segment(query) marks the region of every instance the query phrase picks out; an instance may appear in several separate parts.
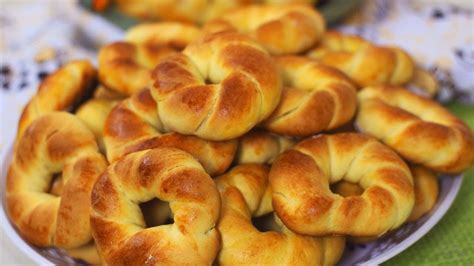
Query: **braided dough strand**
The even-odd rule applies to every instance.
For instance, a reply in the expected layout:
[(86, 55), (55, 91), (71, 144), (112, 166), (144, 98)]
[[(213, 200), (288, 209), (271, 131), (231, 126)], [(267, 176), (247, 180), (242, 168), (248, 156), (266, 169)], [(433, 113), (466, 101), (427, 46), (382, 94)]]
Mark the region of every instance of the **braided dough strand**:
[[(6, 204), (9, 216), (21, 235), (31, 243), (41, 247), (56, 246), (64, 248), (73, 248), (81, 246), (92, 240), (89, 218), (90, 214), (90, 198), (92, 187), (99, 176), (106, 167), (106, 161), (99, 152), (93, 135), (78, 118), (68, 113), (62, 112), (52, 112), (37, 119), (29, 126), (18, 143), (18, 148), (8, 171), (6, 191)], [(59, 196), (47, 193), (49, 185), (55, 173), (62, 173), (63, 188)]]
[(340, 258), (344, 249), (345, 237), (333, 236), (320, 238), (296, 234), (284, 226), (275, 215), (278, 231), (271, 231), (261, 232), (253, 226), (251, 218), (261, 216), (272, 212), (270, 187), (268, 183), (268, 168), (258, 164), (244, 164), (235, 167), (226, 174), (216, 179), (222, 200), (221, 218), (217, 227), (222, 236), (223, 246), (218, 258), (219, 265), (228, 265), (256, 264), (283, 265), (334, 265)]
[(326, 130), (334, 129), (348, 122), (355, 114), (357, 100), (355, 87), (348, 77), (336, 69), (322, 65), (312, 60), (303, 57), (289, 56), (277, 57), (276, 61), (282, 73), (283, 77), (284, 87), (281, 101), (276, 109), (272, 114), (263, 124), (265, 128), (273, 132), (284, 135), (297, 136), (308, 136)]
[[(92, 208), (91, 221), (94, 237), (101, 255), (109, 265), (124, 265), (189, 264), (198, 265), (211, 264), (216, 256), (219, 246), (219, 234), (214, 227), (219, 216), (220, 202), (218, 191), (213, 181), (198, 162), (189, 153), (173, 148), (158, 148), (154, 149), (136, 152), (123, 157), (110, 165), (94, 186), (92, 197)], [(147, 228), (142, 213), (138, 204), (152, 200), (154, 198), (169, 202), (173, 215), (174, 223)]]
[[(345, 234), (353, 236), (377, 236), (396, 228), (406, 221), (411, 212), (414, 202), (413, 180), (409, 169), (396, 153), (374, 139), (362, 134), (348, 133), (343, 133), (332, 135), (322, 135), (304, 140), (289, 150), (283, 153), (274, 161), (270, 174), (270, 181), (273, 192), (273, 205), (276, 212), (286, 226), (298, 233), (320, 236), (330, 234)], [(366, 190), (359, 196), (345, 198), (331, 192), (329, 185), (342, 180), (357, 183)]]
[(400, 87), (377, 86), (364, 88), (358, 95), (359, 107), (356, 123), (360, 130), (376, 137), (395, 150), (402, 156), (410, 161), (440, 172), (451, 173), (461, 172), (469, 168), (474, 162), (474, 134), (467, 125), (443, 107), (434, 101), (417, 95)]
[(258, 123), (269, 116), (276, 107), (280, 99), (281, 89), (281, 81), (278, 71), (271, 58), (265, 51), (248, 36), (233, 32), (222, 32), (206, 35), (189, 45), (182, 53), (171, 56), (162, 61), (153, 71), (154, 87), (150, 90), (157, 104), (161, 120), (167, 131), (173, 131), (188, 135), (195, 135), (205, 139), (214, 140), (225, 140), (239, 137), (248, 131)]
[(217, 142), (201, 139), (195, 136), (183, 135), (173, 132), (165, 133), (164, 128), (159, 118), (157, 106), (151, 95), (149, 90), (142, 90), (116, 106), (107, 117), (104, 127), (104, 137), (107, 153), (107, 158), (112, 162), (127, 154), (138, 151), (159, 147), (172, 147), (181, 149), (188, 152), (196, 157), (210, 175), (216, 175), (224, 173), (226, 169), (230, 166), (237, 148), (237, 144), (235, 140)]

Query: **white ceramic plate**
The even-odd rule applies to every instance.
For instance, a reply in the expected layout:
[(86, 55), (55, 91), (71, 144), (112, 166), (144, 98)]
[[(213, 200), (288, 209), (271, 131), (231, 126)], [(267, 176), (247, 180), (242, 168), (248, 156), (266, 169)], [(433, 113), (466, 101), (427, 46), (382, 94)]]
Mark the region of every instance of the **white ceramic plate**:
[[(452, 204), (461, 187), (462, 179), (462, 175), (452, 177), (450, 176), (440, 176), (440, 189), (437, 203), (431, 212), (415, 222), (407, 224), (398, 229), (392, 233), (376, 241), (365, 244), (347, 244), (345, 252), (343, 257), (338, 265), (377, 265), (395, 256), (413, 244), (428, 232), (442, 217), (447, 211)], [(41, 265), (81, 265), (82, 263), (74, 260), (66, 255), (63, 251), (53, 248), (41, 249), (31, 246), (20, 237), (8, 220), (3, 203), (0, 207), (0, 222), (2, 229), (13, 244), (26, 256)], [(0, 196), (4, 203), (5, 183), (8, 166), (12, 158), (12, 148), (9, 149), (2, 160), (0, 182)]]

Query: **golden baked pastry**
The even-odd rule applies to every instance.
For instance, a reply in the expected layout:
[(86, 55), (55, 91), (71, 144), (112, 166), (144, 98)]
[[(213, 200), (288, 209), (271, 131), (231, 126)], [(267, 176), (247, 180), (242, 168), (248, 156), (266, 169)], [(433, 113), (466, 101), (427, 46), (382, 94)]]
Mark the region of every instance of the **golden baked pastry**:
[(130, 16), (145, 20), (158, 20), (168, 21), (166, 20), (176, 21), (191, 22), (200, 24), (223, 13), (225, 11), (232, 8), (252, 3), (252, 0), (215, 0), (211, 1), (203, 0), (189, 0), (185, 1), (173, 0), (143, 0), (139, 1), (121, 0), (115, 0), (116, 3), (120, 11)]
[(358, 95), (359, 106), (355, 124), (360, 130), (376, 137), (399, 153), (404, 158), (414, 163), (419, 164), (436, 171), (447, 173), (457, 173), (467, 170), (474, 162), (474, 136), (472, 131), (464, 122), (453, 115), (443, 107), (434, 101), (417, 95), (401, 87), (376, 86), (364, 88)]
[(128, 97), (125, 95), (113, 90), (111, 90), (107, 88), (102, 85), (99, 85), (95, 90), (93, 94), (93, 98), (97, 99), (116, 100), (122, 100)]
[[(435, 174), (423, 167), (417, 166), (410, 167), (414, 182), (415, 203), (411, 213), (406, 222), (416, 221), (431, 210), (434, 206), (438, 197), (439, 187), (438, 180)], [(331, 190), (344, 197), (355, 196), (361, 195), (364, 191), (358, 184), (352, 183), (343, 180), (331, 186)]]
[(235, 140), (217, 142), (201, 139), (195, 136), (182, 135), (174, 132), (165, 133), (163, 125), (159, 118), (160, 117), (157, 106), (150, 94), (150, 90), (142, 90), (119, 104), (111, 112), (105, 121), (104, 132), (104, 136), (107, 153), (107, 157), (110, 162), (115, 161), (124, 155), (141, 150), (165, 146), (178, 148), (188, 152), (196, 157), (210, 175), (222, 174), (230, 165), (234, 157), (237, 148), (237, 144)]
[(204, 25), (204, 32), (210, 32), (229, 31), (236, 30), (248, 34), (256, 40), (272, 54), (278, 55), (287, 54), (296, 54), (307, 50), (315, 45), (321, 38), (325, 30), (325, 23), (323, 18), (318, 11), (308, 5), (300, 4), (287, 4), (285, 5), (255, 5), (247, 6), (232, 10), (224, 14), (218, 18), (209, 22)]
[[(286, 226), (298, 233), (317, 236), (331, 234), (344, 234), (354, 236), (377, 236), (394, 229), (404, 223), (411, 213), (415, 201), (412, 176), (408, 167), (396, 153), (373, 138), (363, 134), (349, 133), (343, 133), (332, 135), (321, 135), (304, 140), (278, 156), (273, 163), (269, 177), (273, 193), (273, 206), (277, 214)], [(345, 198), (330, 191), (329, 185), (341, 180), (357, 183), (366, 191), (360, 196)]]
[(416, 68), (414, 61), (406, 52), (399, 48), (378, 46), (356, 35), (343, 34), (335, 31), (328, 31), (324, 35), (320, 43), (308, 53), (309, 57), (317, 59), (322, 63), (338, 68), (350, 77), (361, 87), (386, 84), (395, 85), (402, 85), (407, 83), (413, 81), (430, 95), (435, 95), (438, 89), (436, 80), (429, 74), (425, 71)]
[(268, 53), (259, 45), (246, 35), (234, 32), (220, 32), (213, 34), (206, 35), (187, 46), (183, 53), (170, 56), (160, 62), (153, 72), (154, 85), (151, 91), (153, 97), (158, 104), (160, 118), (166, 130), (188, 135), (195, 135), (204, 139), (215, 140), (226, 140), (236, 138), (244, 134), (257, 124), (269, 116), (276, 107), (280, 99), (281, 89), (281, 79), (277, 69)]
[(106, 87), (110, 89), (126, 95), (130, 95), (149, 86), (151, 82), (150, 75), (150, 71), (164, 58), (180, 51), (200, 34), (200, 30), (191, 25), (179, 23), (169, 23), (157, 23), (140, 25), (130, 29), (127, 33), (124, 42), (117, 42), (107, 45), (100, 49), (98, 57), (99, 67), (99, 79)]
[(238, 140), (239, 144), (238, 145), (235, 161), (237, 164), (254, 163), (264, 163), (268, 164), (272, 162), (277, 155), (286, 150), (296, 143), (294, 140), (287, 137), (275, 135), (260, 129), (254, 129), (243, 136)]
[(287, 228), (274, 216), (280, 229), (276, 231), (260, 232), (252, 223), (252, 217), (258, 217), (272, 212), (271, 197), (271, 191), (268, 181), (268, 168), (262, 165), (254, 164), (238, 165), (226, 174), (217, 178), (216, 182), (220, 192), (222, 203), (221, 218), (216, 226), (222, 237), (222, 247), (217, 260), (220, 265), (243, 265), (247, 264), (270, 265), (335, 265), (342, 255), (344, 248), (345, 241), (343, 236), (314, 237), (296, 234)]
[[(106, 161), (99, 152), (93, 135), (79, 119), (71, 114), (63, 112), (51, 112), (35, 120), (25, 131), (19, 142), (7, 175), (6, 192), (6, 208), (12, 222), (24, 238), (34, 245), (41, 247), (54, 246), (67, 249), (83, 246), (92, 240), (90, 221), (91, 191), (96, 180), (106, 167)], [(59, 195), (49, 194), (50, 183), (55, 175), (60, 175), (63, 184)]]
[(356, 96), (356, 88), (346, 76), (338, 70), (318, 63), (305, 57), (289, 56), (284, 56), (274, 59), (282, 72), (284, 88), (282, 94), (281, 100), (278, 106), (268, 119), (264, 121), (263, 126), (270, 131), (283, 135), (296, 136), (302, 137), (312, 135), (319, 132), (336, 128), (350, 121), (355, 113), (357, 101)]
[(88, 91), (96, 80), (96, 71), (91, 63), (86, 60), (76, 60), (68, 63), (47, 77), (40, 85), (36, 94), (31, 99), (23, 110), (18, 126), (17, 137), (18, 142), (28, 126), (36, 119), (50, 112), (57, 111), (62, 111), (66, 110), (79, 101)]
[(101, 98), (94, 98), (87, 101), (79, 107), (76, 112), (76, 116), (81, 119), (81, 120), (94, 135), (96, 139), (99, 146), (100, 151), (105, 154), (105, 146), (103, 132), (104, 126), (107, 116), (118, 101)]
[[(108, 265), (154, 265), (158, 264), (175, 265), (210, 265), (214, 260), (217, 254), (220, 240), (218, 231), (214, 228), (219, 217), (220, 204), (219, 193), (213, 181), (194, 157), (183, 151), (172, 148), (157, 148), (155, 149), (136, 152), (123, 157), (110, 165), (94, 186), (92, 194), (92, 206), (91, 221), (93, 232), (100, 254)], [(155, 198), (169, 202), (173, 215), (173, 223), (147, 228), (138, 204), (149, 201)]]

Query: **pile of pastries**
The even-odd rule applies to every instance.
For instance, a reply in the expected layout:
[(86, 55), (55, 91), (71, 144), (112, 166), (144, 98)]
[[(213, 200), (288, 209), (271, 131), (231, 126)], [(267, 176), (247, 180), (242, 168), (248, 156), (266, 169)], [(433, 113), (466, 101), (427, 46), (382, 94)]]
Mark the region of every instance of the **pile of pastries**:
[[(372, 241), (429, 212), (436, 202), (439, 188), (436, 173), (456, 174), (464, 171), (474, 164), (474, 135), (467, 125), (429, 97), (437, 92), (436, 82), (428, 73), (417, 67), (412, 58), (400, 48), (378, 46), (359, 37), (328, 31), (320, 14), (310, 6), (302, 4), (246, 6), (209, 21), (201, 27), (175, 22), (163, 22), (138, 25), (127, 32), (123, 40), (100, 48), (97, 69), (87, 60), (72, 61), (46, 78), (23, 111), (7, 178), (6, 205), (10, 220), (24, 239), (38, 247), (56, 247), (66, 250), (70, 256), (95, 264), (123, 265), (184, 264), (222, 264), (335, 265), (342, 255), (346, 241)], [(414, 83), (426, 93), (418, 95), (403, 87)]]

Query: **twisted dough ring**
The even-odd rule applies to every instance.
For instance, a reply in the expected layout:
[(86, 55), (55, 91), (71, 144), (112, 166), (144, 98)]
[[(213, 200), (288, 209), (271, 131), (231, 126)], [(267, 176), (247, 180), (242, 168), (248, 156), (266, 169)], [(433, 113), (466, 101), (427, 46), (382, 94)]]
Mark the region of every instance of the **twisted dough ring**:
[(447, 173), (454, 173), (461, 172), (469, 168), (474, 162), (474, 135), (467, 125), (444, 108), (435, 102), (398, 87), (369, 87), (364, 89), (358, 94), (359, 108), (356, 120), (356, 125), (360, 130), (376, 137), (395, 150), (406, 159), (434, 170)]
[(294, 136), (308, 136), (326, 130), (337, 128), (350, 120), (355, 113), (357, 100), (356, 97), (356, 88), (352, 83), (344, 74), (337, 70), (330, 67), (319, 64), (312, 60), (303, 57), (289, 56), (278, 57), (276, 61), (282, 72), (284, 85), (288, 86), (283, 89), (281, 101), (276, 109), (272, 114), (263, 124), (266, 129), (279, 134)]
[[(27, 129), (20, 140), (7, 176), (6, 197), (6, 204), (9, 216), (23, 237), (33, 244), (41, 247), (54, 246), (65, 248), (74, 248), (88, 243), (92, 238), (89, 219), (90, 213), (90, 198), (93, 185), (106, 166), (106, 161), (98, 151), (94, 136), (75, 116), (64, 112), (52, 112), (37, 119)], [(62, 173), (63, 185), (61, 195), (57, 196), (48, 193), (48, 188), (54, 173)]]
[(163, 133), (163, 126), (157, 113), (157, 107), (155, 102), (151, 96), (149, 90), (142, 90), (116, 106), (111, 112), (105, 121), (104, 130), (104, 136), (107, 153), (107, 158), (112, 162), (124, 155), (141, 150), (164, 146), (178, 148), (188, 152), (197, 158), (210, 175), (222, 174), (228, 168), (232, 161), (237, 148), (237, 143), (234, 141), (215, 142), (201, 139), (197, 137), (178, 134), (173, 132), (169, 133)]
[(294, 140), (285, 137), (272, 134), (264, 130), (255, 129), (242, 136), (239, 140), (235, 161), (237, 164), (252, 163), (264, 163), (268, 164), (272, 162), (277, 155), (286, 150), (296, 143)]
[(157, 23), (140, 25), (130, 29), (127, 33), (125, 38), (125, 42), (116, 42), (108, 45), (100, 49), (98, 57), (99, 65), (99, 80), (109, 89), (114, 90), (126, 95), (130, 95), (147, 87), (151, 81), (150, 74), (152, 69), (164, 58), (169, 55), (180, 51), (200, 34), (200, 30), (194, 26), (185, 24), (168, 22), (166, 23)]
[(246, 165), (239, 165), (226, 174), (216, 179), (217, 185), (221, 194), (222, 204), (221, 217), (217, 227), (222, 237), (222, 247), (218, 259), (220, 265), (264, 264), (293, 265), (334, 265), (342, 255), (345, 241), (343, 237), (324, 237), (320, 238), (296, 234), (277, 221), (280, 227), (281, 232), (273, 231), (261, 232), (252, 225), (251, 218), (267, 214), (272, 212), (270, 187), (268, 183), (268, 169), (262, 165), (254, 164)]
[[(438, 195), (439, 187), (438, 180), (435, 174), (423, 167), (419, 166), (412, 166), (410, 169), (412, 173), (414, 184), (415, 202), (411, 213), (407, 220), (407, 222), (415, 221), (430, 211), (435, 205)], [(345, 197), (361, 195), (363, 193), (363, 189), (359, 185), (345, 181), (340, 181), (331, 188), (334, 192)]]
[(90, 62), (86, 60), (76, 60), (68, 63), (47, 77), (40, 85), (36, 94), (32, 98), (23, 110), (18, 126), (17, 137), (17, 141), (20, 140), (23, 133), (32, 122), (41, 116), (54, 111), (63, 111), (70, 107), (81, 99), (88, 91), (88, 90), (95, 81), (96, 77), (96, 71)]
[(154, 86), (151, 90), (152, 96), (158, 104), (158, 108), (161, 120), (166, 129), (188, 135), (196, 135), (202, 138), (212, 140), (224, 140), (239, 137), (248, 131), (258, 123), (268, 117), (276, 107), (280, 99), (281, 89), (281, 80), (277, 69), (271, 57), (257, 44), (249, 37), (243, 34), (232, 32), (222, 32), (207, 35), (187, 46), (183, 53), (170, 56), (161, 62), (153, 71)]
[(360, 37), (353, 35), (342, 34), (338, 32), (330, 31), (325, 33), (320, 43), (308, 53), (309, 57), (317, 59), (323, 63), (337, 68), (344, 72), (356, 82), (361, 87), (386, 84), (397, 85), (402, 85), (407, 83), (413, 81), (432, 96), (438, 91), (436, 80), (429, 74), (421, 69), (417, 69), (413, 60), (406, 52), (399, 48), (377, 46)]
[[(276, 212), (286, 226), (296, 232), (309, 235), (344, 234), (355, 236), (376, 236), (398, 227), (406, 221), (413, 207), (414, 201), (413, 180), (409, 169), (396, 153), (374, 139), (362, 134), (349, 133), (331, 135), (322, 135), (304, 140), (289, 150), (280, 155), (274, 162), (270, 174), (270, 181), (273, 192), (273, 205)], [(344, 198), (331, 192), (328, 185), (343, 180), (358, 184), (366, 190), (361, 196), (349, 197)]]
[[(219, 234), (214, 227), (219, 217), (220, 201), (217, 189), (213, 181), (198, 162), (189, 153), (173, 148), (157, 148), (150, 150), (136, 152), (123, 157), (109, 166), (107, 170), (99, 179), (95, 185), (92, 194), (92, 205), (91, 222), (94, 236), (100, 253), (109, 265), (153, 265), (157, 264), (182, 265), (208, 265), (212, 263), (217, 253), (219, 245)], [(163, 201), (168, 201), (174, 215), (174, 223), (145, 229), (144, 219), (138, 204), (149, 201), (154, 198), (158, 198)]]
[(236, 30), (250, 35), (268, 50), (272, 54), (278, 55), (285, 54), (294, 54), (302, 52), (314, 46), (321, 38), (325, 30), (325, 22), (321, 15), (313, 8), (309, 5), (297, 4), (287, 4), (285, 5), (255, 5), (243, 7), (233, 10), (224, 14), (217, 19), (207, 23), (204, 27), (204, 32), (215, 32), (229, 30)]

